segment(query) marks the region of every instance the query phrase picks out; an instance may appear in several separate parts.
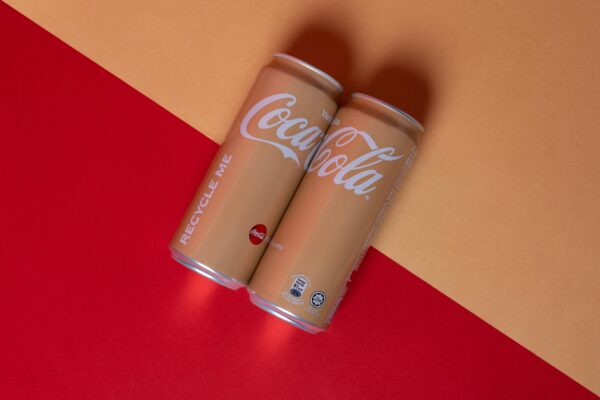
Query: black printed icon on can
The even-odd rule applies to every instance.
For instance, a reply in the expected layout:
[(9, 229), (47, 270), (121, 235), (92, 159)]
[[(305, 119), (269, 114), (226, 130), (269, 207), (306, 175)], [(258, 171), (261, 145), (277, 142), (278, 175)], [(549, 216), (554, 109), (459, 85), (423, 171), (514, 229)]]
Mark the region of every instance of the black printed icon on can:
[(315, 291), (311, 296), (311, 305), (317, 308), (321, 307), (325, 302), (326, 298), (326, 296), (324, 292), (320, 291)]

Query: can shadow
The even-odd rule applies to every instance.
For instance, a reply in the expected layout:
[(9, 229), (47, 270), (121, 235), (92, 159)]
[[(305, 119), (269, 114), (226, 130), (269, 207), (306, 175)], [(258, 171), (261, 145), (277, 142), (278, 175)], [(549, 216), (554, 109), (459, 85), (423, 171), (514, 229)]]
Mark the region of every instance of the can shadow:
[[(320, 69), (331, 76), (338, 81), (345, 87), (350, 78), (352, 73), (353, 59), (351, 49), (349, 43), (342, 33), (324, 22), (313, 21), (300, 30), (288, 43), (284, 43), (282, 48), (284, 52), (293, 56), (301, 59)], [(345, 89), (346, 94), (349, 91)]]
[(367, 81), (354, 73), (354, 57), (350, 42), (343, 32), (324, 22), (314, 21), (307, 24), (291, 40), (280, 47), (286, 53), (299, 58), (311, 64), (329, 74), (341, 83), (345, 89), (340, 101), (341, 107), (347, 102), (352, 92), (362, 92), (381, 99), (403, 110), (425, 125), (427, 121), (428, 112), (431, 107), (432, 95), (431, 83), (424, 69), (419, 63), (414, 56), (409, 53), (402, 55), (395, 54), (394, 59), (382, 65)]
[(431, 83), (426, 74), (424, 69), (417, 64), (412, 62), (408, 56), (405, 60), (389, 62), (385, 64), (374, 74), (370, 80), (365, 83), (360, 85), (356, 90), (383, 100), (401, 109), (422, 123), (425, 127), (425, 136), (427, 133), (427, 122), (428, 114), (432, 104), (432, 88)]
[(308, 23), (289, 41), (279, 46), (286, 53), (299, 58), (326, 72), (340, 82), (345, 88), (340, 104), (343, 105), (351, 93), (359, 91), (381, 99), (405, 111), (425, 125), (432, 100), (432, 85), (426, 74), (426, 70), (413, 52), (396, 53), (392, 59), (384, 64), (367, 80), (355, 75), (354, 66), (354, 57), (350, 41), (342, 29), (337, 29), (329, 22), (316, 20)]

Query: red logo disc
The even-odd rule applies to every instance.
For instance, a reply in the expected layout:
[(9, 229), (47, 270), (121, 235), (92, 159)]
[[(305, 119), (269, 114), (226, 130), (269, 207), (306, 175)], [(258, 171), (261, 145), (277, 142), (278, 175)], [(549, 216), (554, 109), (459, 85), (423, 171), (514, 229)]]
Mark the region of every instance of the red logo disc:
[(267, 235), (267, 229), (265, 225), (262, 224), (258, 224), (253, 227), (252, 228), (249, 233), (249, 239), (252, 244), (257, 245), (263, 242), (265, 239)]

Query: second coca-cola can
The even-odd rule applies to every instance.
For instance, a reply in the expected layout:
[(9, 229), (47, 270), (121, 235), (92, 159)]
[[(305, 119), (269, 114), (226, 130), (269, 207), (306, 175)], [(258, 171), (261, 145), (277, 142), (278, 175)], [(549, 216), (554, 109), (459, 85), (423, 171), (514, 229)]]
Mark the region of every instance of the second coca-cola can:
[(343, 297), (351, 274), (360, 264), (378, 225), (396, 189), (400, 185), (413, 162), (422, 129), (421, 124), (404, 112), (382, 101), (363, 94), (353, 94), (350, 102), (339, 110), (293, 199), (268, 249), (262, 259), (248, 287), (251, 301), (266, 311), (306, 331), (316, 333), (326, 329)]
[(229, 288), (236, 289), (247, 284), (272, 235), (319, 145), (337, 109), (337, 99), (342, 90), (341, 85), (331, 77), (306, 62), (285, 54), (275, 54), (270, 64), (263, 68), (242, 107), (179, 226), (170, 244), (172, 257), (181, 264)]

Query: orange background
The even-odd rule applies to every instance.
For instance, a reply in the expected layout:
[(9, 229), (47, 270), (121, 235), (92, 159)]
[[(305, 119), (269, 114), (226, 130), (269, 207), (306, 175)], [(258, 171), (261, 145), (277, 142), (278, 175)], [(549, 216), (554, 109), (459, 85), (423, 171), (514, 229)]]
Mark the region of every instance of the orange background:
[(10, 5), (219, 143), (259, 69), (274, 51), (286, 51), (310, 61), (338, 78), (350, 92), (359, 90), (390, 101), (422, 120), (425, 128), (420, 154), (373, 245), (497, 328), (596, 393), (600, 393), (600, 159), (600, 73), (600, 49), (596, 43), (600, 33), (600, 2), (594, 0), (570, 2), (548, 1), (449, 1), (397, 2), (369, 1), (217, 2), (136, 0), (92, 2), (68, 0), (9, 0)]

